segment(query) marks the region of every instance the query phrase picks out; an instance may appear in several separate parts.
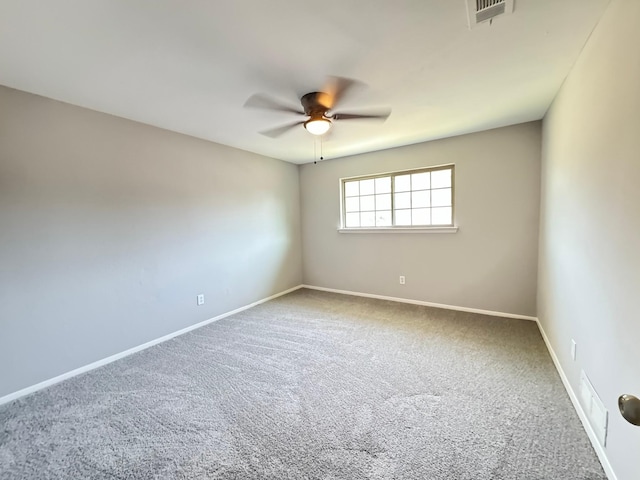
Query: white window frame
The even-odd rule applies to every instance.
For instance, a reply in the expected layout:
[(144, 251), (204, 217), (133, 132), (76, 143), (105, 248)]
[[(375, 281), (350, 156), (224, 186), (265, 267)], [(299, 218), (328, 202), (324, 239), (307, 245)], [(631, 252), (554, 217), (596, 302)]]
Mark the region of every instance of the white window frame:
[[(337, 230), (341, 233), (453, 233), (457, 232), (458, 228), (455, 224), (455, 164), (437, 165), (436, 166), (388, 172), (378, 174), (340, 178), (340, 226)], [(410, 174), (437, 171), (446, 169), (451, 170), (451, 197), (452, 223), (445, 225), (395, 226), (395, 177)], [(366, 180), (379, 178), (390, 177), (391, 187), (391, 202), (392, 226), (346, 227), (346, 200), (345, 183), (357, 180)]]

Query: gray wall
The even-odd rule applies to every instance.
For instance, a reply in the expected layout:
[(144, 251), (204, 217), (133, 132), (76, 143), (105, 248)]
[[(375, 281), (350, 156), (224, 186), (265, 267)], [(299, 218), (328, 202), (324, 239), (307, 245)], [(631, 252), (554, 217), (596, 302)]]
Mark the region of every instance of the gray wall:
[[(539, 121), (484, 132), (302, 166), (300, 170), (303, 228), (303, 282), (310, 285), (531, 316), (536, 314), (536, 298), (541, 127)], [(455, 163), (455, 223), (460, 227), (456, 234), (389, 233), (347, 234), (336, 232), (340, 222), (339, 201), (339, 178), (444, 164)], [(398, 275), (406, 275), (406, 286), (399, 285)]]
[[(616, 400), (621, 393), (640, 395), (640, 324), (638, 298), (640, 291), (640, 118), (640, 0), (613, 0), (585, 48), (544, 120), (538, 314), (541, 322), (575, 391), (579, 391), (579, 372), (583, 367), (610, 413), (607, 454), (619, 480), (637, 479), (640, 471), (640, 429), (625, 422), (617, 411)], [(570, 355), (571, 338), (577, 341), (577, 360), (573, 362)]]
[[(0, 87), (0, 396), (28, 386), (300, 284), (301, 266), (298, 171), (297, 166), (21, 92)], [(206, 294), (205, 306), (196, 307), (196, 294)]]

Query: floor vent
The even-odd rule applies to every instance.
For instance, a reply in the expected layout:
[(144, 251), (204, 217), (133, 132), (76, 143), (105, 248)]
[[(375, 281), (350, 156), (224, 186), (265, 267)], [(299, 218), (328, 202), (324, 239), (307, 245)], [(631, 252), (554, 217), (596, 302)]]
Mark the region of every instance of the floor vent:
[(600, 399), (591, 383), (587, 377), (584, 371), (581, 372), (580, 395), (584, 410), (595, 433), (601, 445), (605, 448), (606, 444), (608, 422), (608, 412)]
[(466, 0), (467, 4), (469, 27), (470, 29), (481, 23), (491, 20), (498, 16), (512, 13), (514, 8), (514, 0)]

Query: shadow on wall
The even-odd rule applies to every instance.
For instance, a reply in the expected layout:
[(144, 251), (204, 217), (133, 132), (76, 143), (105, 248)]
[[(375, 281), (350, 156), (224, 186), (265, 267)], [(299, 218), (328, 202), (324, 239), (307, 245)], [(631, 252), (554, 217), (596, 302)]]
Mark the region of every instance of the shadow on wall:
[[(298, 171), (293, 165), (20, 92), (0, 87), (2, 130), (0, 134), (0, 225), (0, 313), (2, 333), (0, 340), (0, 370), (2, 381), (0, 396), (82, 366), (300, 284), (301, 278)], [(205, 293), (205, 305), (196, 307), (196, 294)]]

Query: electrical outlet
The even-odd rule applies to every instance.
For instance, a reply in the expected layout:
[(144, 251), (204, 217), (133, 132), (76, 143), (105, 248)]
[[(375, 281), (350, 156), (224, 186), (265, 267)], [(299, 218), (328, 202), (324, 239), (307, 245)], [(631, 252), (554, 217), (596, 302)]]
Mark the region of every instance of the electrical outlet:
[(402, 274), (399, 278), (399, 282), (401, 285), (405, 285), (406, 281), (404, 274), (403, 276)]
[(197, 305), (199, 306), (204, 304), (205, 302), (204, 294), (198, 294), (197, 297)]
[(572, 339), (571, 342), (571, 354), (572, 360), (576, 361), (576, 351), (577, 345), (575, 341), (575, 340)]

